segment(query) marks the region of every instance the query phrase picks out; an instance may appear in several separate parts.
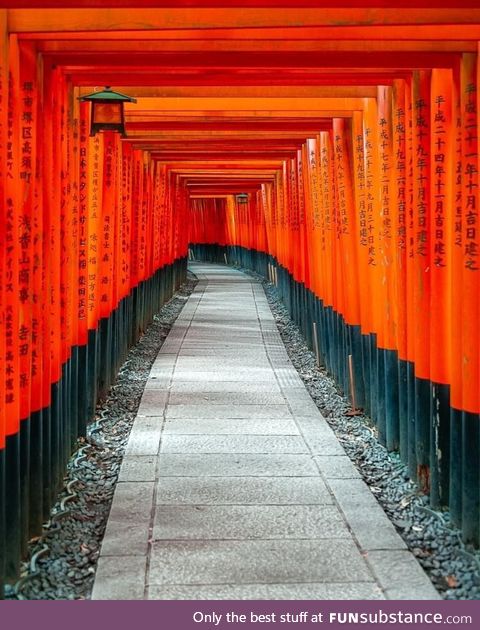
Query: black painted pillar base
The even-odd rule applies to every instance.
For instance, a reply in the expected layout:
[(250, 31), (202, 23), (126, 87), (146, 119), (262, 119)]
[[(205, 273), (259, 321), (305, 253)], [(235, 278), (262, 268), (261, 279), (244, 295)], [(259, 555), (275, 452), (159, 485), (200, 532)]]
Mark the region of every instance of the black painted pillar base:
[(407, 395), (408, 429), (408, 469), (410, 478), (415, 481), (417, 480), (417, 466), (416, 443), (416, 423), (415, 386), (415, 382), (414, 367), (413, 363), (409, 361), (407, 364)]
[(42, 496), (42, 521), (48, 520), (49, 513), (54, 500), (54, 472), (52, 448), (52, 410), (51, 405), (42, 410), (41, 414), (42, 432)]
[(373, 420), (378, 417), (378, 398), (379, 394), (377, 386), (378, 382), (378, 378), (377, 374), (378, 370), (377, 353), (377, 337), (375, 333), (369, 333), (369, 359), (370, 389), (370, 414)]
[(385, 391), (385, 411), (386, 433), (386, 445), (389, 451), (395, 451), (399, 449), (400, 436), (399, 419), (399, 400), (398, 355), (396, 351), (390, 350), (384, 350), (384, 369), (385, 379), (384, 383)]
[(97, 377), (98, 365), (98, 357), (99, 335), (97, 330), (90, 330), (88, 334), (87, 361), (87, 389), (88, 395), (87, 424), (94, 417), (96, 405), (98, 397)]
[(44, 464), (42, 444), (43, 446), (43, 411), (37, 411), (30, 416), (30, 442), (31, 446), (30, 453), (29, 499), (28, 522), (28, 539), (40, 534), (42, 530), (43, 518), (43, 483), (42, 485)]
[(362, 338), (361, 329), (359, 325), (352, 326), (351, 324), (348, 328), (349, 338), (348, 353), (352, 355), (352, 364), (354, 383), (355, 403), (356, 409), (365, 409), (365, 388), (363, 371), (362, 366)]
[(111, 318), (104, 318), (100, 320), (98, 329), (99, 333), (99, 355), (98, 378), (98, 398), (103, 399), (108, 389), (110, 380), (109, 377), (109, 368), (110, 370), (109, 360), (111, 357), (112, 333), (112, 325)]
[(69, 397), (70, 381), (70, 362), (68, 361), (62, 365), (62, 376), (59, 383), (61, 395), (60, 396), (61, 405), (60, 410), (60, 419), (62, 430), (60, 446), (61, 452), (61, 460), (60, 464), (61, 472), (61, 477), (59, 480), (59, 487), (61, 487), (63, 476), (63, 472), (68, 462), (70, 450), (70, 443), (71, 439), (70, 434), (70, 401)]
[(74, 346), (71, 351), (70, 366), (70, 372), (69, 391), (68, 393), (70, 406), (69, 410), (70, 418), (70, 454), (74, 451), (79, 434), (78, 430), (79, 422), (79, 400), (78, 383), (79, 361), (79, 350), (78, 346)]
[(463, 433), (462, 412), (451, 407), (450, 414), (450, 456), (451, 464), (449, 477), (450, 499), (449, 506), (452, 520), (457, 527), (461, 527), (463, 510), (462, 503), (463, 496), (462, 487), (463, 482), (462, 469), (462, 453)]
[(77, 432), (78, 436), (86, 436), (86, 427), (89, 419), (88, 414), (88, 345), (86, 344), (77, 348), (78, 354), (77, 389), (77, 401), (78, 417)]
[(376, 380), (374, 389), (376, 390), (376, 413), (375, 417), (378, 430), (378, 438), (381, 444), (387, 446), (386, 404), (386, 387), (385, 358), (386, 352), (383, 348), (378, 348), (375, 343), (374, 351), (376, 358)]
[(61, 412), (61, 388), (58, 382), (52, 385), (51, 402), (51, 421), (50, 425), (51, 429), (50, 434), (51, 441), (50, 445), (52, 478), (51, 479), (51, 487), (52, 497), (55, 497), (59, 489), (63, 475), (62, 456), (63, 434), (63, 430)]
[(21, 554), (23, 558), (27, 553), (28, 547), (29, 517), (29, 500), (30, 478), (30, 451), (31, 447), (30, 440), (30, 424), (29, 419), (23, 419), (20, 424), (20, 430), (19, 434), (20, 442), (20, 466), (19, 475), (20, 497), (20, 524)]
[(479, 449), (480, 431), (479, 418), (478, 414), (463, 412), (462, 417), (463, 432), (462, 443), (462, 529), (464, 542), (478, 546), (480, 542), (479, 529), (479, 510), (480, 506), (479, 495), (479, 476), (480, 464)]
[(6, 576), (6, 507), (6, 495), (5, 491), (6, 479), (6, 456), (5, 449), (1, 449), (0, 452), (0, 600), (4, 598), (4, 587)]
[(407, 362), (403, 360), (399, 360), (398, 367), (398, 401), (399, 423), (399, 450), (402, 461), (406, 464), (408, 464), (408, 389), (407, 366)]
[(14, 582), (18, 580), (19, 576), (19, 559), (21, 555), (21, 505), (20, 482), (20, 433), (7, 437), (6, 443), (5, 492), (5, 576), (6, 582)]
[(431, 393), (430, 398), (430, 460), (431, 464), (430, 477), (430, 503), (433, 508), (437, 509), (443, 506), (448, 506), (449, 498), (450, 441), (450, 404), (449, 387), (446, 385), (431, 383), (430, 388)]
[(430, 382), (425, 379), (416, 377), (415, 382), (415, 431), (417, 470), (417, 481), (420, 487), (425, 493), (429, 493), (430, 487), (430, 388)]

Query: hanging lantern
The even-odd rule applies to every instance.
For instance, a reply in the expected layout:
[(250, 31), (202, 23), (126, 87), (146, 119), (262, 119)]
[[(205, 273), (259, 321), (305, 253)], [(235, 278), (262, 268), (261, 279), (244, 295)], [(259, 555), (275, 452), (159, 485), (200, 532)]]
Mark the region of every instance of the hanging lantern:
[(249, 195), (246, 193), (241, 193), (236, 195), (236, 202), (239, 204), (244, 204), (248, 203), (249, 199)]
[(112, 90), (108, 85), (103, 91), (92, 93), (79, 98), (82, 101), (91, 102), (91, 124), (90, 135), (93, 136), (100, 131), (118, 131), (125, 137), (124, 102), (136, 102), (136, 99)]

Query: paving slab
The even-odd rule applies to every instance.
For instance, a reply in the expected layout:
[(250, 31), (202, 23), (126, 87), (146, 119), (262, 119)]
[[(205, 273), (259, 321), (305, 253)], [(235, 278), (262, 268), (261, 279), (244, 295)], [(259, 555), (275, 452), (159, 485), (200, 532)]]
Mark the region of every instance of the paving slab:
[(373, 582), (374, 579), (353, 541), (347, 539), (325, 540), (298, 540), (294, 539), (287, 542), (283, 540), (271, 540), (213, 541), (207, 540), (185, 541), (165, 541), (153, 543), (150, 559), (149, 584), (239, 584), (255, 582), (260, 583), (282, 582), (286, 584), (304, 582)]
[(238, 356), (232, 357), (220, 356), (203, 358), (197, 357), (179, 357), (177, 364), (177, 372), (187, 371), (191, 370), (198, 371), (211, 371), (224, 370), (230, 372), (234, 370), (249, 370), (254, 362), (256, 369), (271, 370), (270, 364), (267, 357), (258, 355), (254, 358), (250, 356)]
[(244, 273), (218, 265), (196, 264), (192, 267), (200, 280), (165, 341), (152, 368), (125, 453), (102, 547), (92, 598), (96, 599), (435, 599), (436, 592), (415, 558), (407, 549), (306, 390), (289, 359), (261, 286)]
[(142, 397), (137, 413), (141, 416), (157, 416), (164, 413), (167, 405), (169, 392), (165, 385), (163, 388), (151, 387), (146, 388)]
[(160, 540), (178, 540), (183, 539), (208, 540), (283, 539), (328, 539), (351, 538), (344, 519), (336, 506), (300, 505), (296, 506), (248, 505), (191, 505), (189, 506), (164, 506), (156, 511), (153, 533), (153, 542)]
[[(263, 354), (258, 353), (249, 348), (244, 345), (240, 345), (226, 349), (222, 347), (211, 346), (193, 347), (182, 350), (179, 356), (179, 367), (185, 368), (190, 366), (201, 367), (206, 371), (210, 371), (212, 366), (218, 367), (232, 371), (238, 368), (242, 368), (249, 367), (253, 364), (259, 367), (268, 368), (270, 364), (268, 358)], [(241, 357), (231, 358), (232, 353), (240, 355), (247, 353), (249, 356), (248, 361)], [(187, 359), (191, 362), (189, 365), (181, 359)], [(196, 361), (198, 359), (203, 361)]]
[(153, 364), (151, 370), (151, 374), (157, 374), (160, 376), (171, 376), (172, 373), (175, 367), (175, 361), (170, 360), (171, 354), (166, 355), (168, 358), (168, 362), (157, 362)]
[(256, 340), (248, 340), (234, 339), (231, 334), (226, 340), (220, 340), (216, 337), (206, 339), (203, 336), (195, 340), (189, 337), (183, 340), (179, 356), (182, 356), (192, 350), (205, 350), (206, 352), (217, 353), (224, 352), (228, 357), (228, 352), (235, 349), (239, 349), (258, 354), (264, 356), (266, 352), (264, 348), (259, 346)]
[[(145, 406), (155, 406), (156, 404), (157, 409), (165, 407), (168, 401), (169, 397), (169, 390), (164, 388), (160, 389), (151, 386), (153, 380), (149, 379), (148, 380), (141, 400), (140, 407)], [(139, 412), (139, 415), (145, 415)]]
[(216, 419), (263, 418), (292, 418), (290, 411), (286, 404), (274, 405), (258, 405), (252, 404), (248, 405), (231, 403), (222, 405), (218, 404), (212, 405), (200, 399), (196, 404), (176, 404), (178, 405), (169, 404), (166, 413), (166, 419), (181, 418)]
[(315, 417), (320, 414), (316, 405), (304, 388), (302, 389), (298, 388), (296, 389), (290, 389), (286, 396), (286, 400), (291, 410), (294, 415), (306, 417), (311, 416)]
[(311, 505), (315, 504), (324, 505), (333, 503), (333, 497), (326, 485), (319, 476), (309, 477), (282, 477), (162, 477), (158, 480), (156, 499), (157, 505), (207, 505), (211, 504), (226, 505)]
[(188, 369), (180, 369), (175, 371), (174, 376), (174, 380), (202, 382), (205, 383), (223, 381), (234, 381), (237, 377), (245, 382), (268, 381), (274, 382), (275, 377), (270, 367), (260, 368), (238, 368), (234, 369), (230, 368), (224, 369), (223, 368), (204, 370), (200, 368), (196, 369), (192, 368)]
[(351, 461), (346, 455), (325, 455), (316, 455), (314, 459), (322, 473), (322, 474), (327, 480), (332, 479), (355, 479), (360, 478), (360, 474)]
[(124, 460), (121, 467), (118, 480), (119, 482), (123, 482), (127, 481), (132, 482), (139, 482), (143, 481), (148, 482), (154, 482), (156, 478), (156, 473), (157, 459), (156, 455), (148, 455), (146, 456), (127, 456)]
[(233, 391), (229, 392), (206, 392), (200, 393), (171, 391), (169, 398), (169, 405), (188, 405), (205, 403), (211, 405), (223, 405), (227, 404), (234, 405), (275, 405), (284, 404), (285, 400), (283, 396), (280, 392), (251, 392), (253, 391), (237, 392)]
[(400, 600), (439, 600), (441, 597), (425, 574), (422, 568), (411, 553), (406, 550), (379, 550), (368, 553), (367, 559), (387, 599)]
[(140, 600), (144, 599), (145, 586), (145, 579), (147, 563), (147, 557), (144, 555), (140, 556), (128, 556), (108, 557), (104, 556), (100, 557), (98, 562), (95, 581), (92, 594), (92, 599), (97, 600)]
[(261, 453), (265, 454), (280, 453), (309, 453), (308, 448), (303, 438), (299, 436), (291, 436), (235, 435), (224, 436), (220, 435), (164, 435), (161, 444), (161, 453)]
[(163, 476), (180, 476), (184, 477), (211, 476), (310, 476), (316, 473), (315, 464), (309, 454), (246, 454), (242, 453), (230, 454), (191, 454), (161, 453), (159, 457), (158, 475)]
[(279, 383), (282, 388), (298, 388), (304, 391), (304, 386), (303, 382), (296, 371), (293, 367), (280, 367), (275, 370), (275, 374), (277, 379)]
[(214, 323), (211, 321), (203, 327), (201, 326), (191, 327), (186, 335), (187, 340), (191, 342), (200, 339), (203, 341), (212, 341), (214, 345), (220, 342), (228, 342), (235, 335), (236, 340), (245, 343), (262, 342), (262, 335), (259, 333), (251, 332), (247, 330), (240, 331), (238, 330), (226, 330), (214, 332), (210, 332), (207, 326), (211, 327)]
[(135, 424), (131, 431), (126, 450), (126, 456), (156, 455), (159, 450), (162, 427), (162, 422), (156, 417), (152, 423), (146, 421)]
[(385, 600), (385, 596), (377, 585), (373, 583), (356, 583), (358, 584), (336, 582), (332, 584), (311, 583), (299, 584), (266, 584), (218, 585), (196, 585), (192, 586), (184, 585), (150, 585), (149, 590), (149, 598), (155, 600)]
[(302, 437), (313, 455), (330, 456), (342, 456), (346, 454), (342, 446), (338, 441), (335, 436), (331, 437), (330, 435), (315, 431), (309, 431), (302, 431)]
[(393, 525), (366, 484), (361, 479), (330, 479), (329, 485), (340, 508), (344, 514), (362, 550), (369, 552), (376, 550), (403, 550), (407, 548), (405, 543), (398, 535)]
[(151, 372), (147, 380), (146, 385), (146, 391), (148, 390), (155, 389), (163, 391), (168, 391), (171, 387), (171, 376), (166, 376), (160, 373), (153, 373)]
[(189, 358), (193, 359), (202, 358), (208, 358), (211, 360), (222, 360), (226, 358), (229, 358), (233, 350), (238, 353), (247, 352), (249, 353), (249, 360), (255, 362), (266, 359), (264, 353), (256, 352), (252, 349), (252, 345), (248, 344), (238, 344), (234, 346), (227, 347), (223, 346), (213, 346), (209, 344), (205, 344), (203, 345), (198, 345), (185, 347), (185, 345), (179, 353), (179, 358)]
[(105, 534), (101, 549), (101, 556), (124, 556), (147, 555), (149, 532), (155, 484), (151, 482), (123, 482), (117, 484)]
[(225, 419), (203, 419), (201, 422), (197, 419), (169, 419), (165, 422), (164, 429), (164, 434), (184, 434), (245, 435), (299, 435), (300, 431), (293, 419), (284, 418), (276, 419), (261, 418)]
[[(162, 354), (158, 354), (154, 362), (152, 367), (169, 367), (173, 368), (177, 360), (178, 354), (176, 353), (164, 353)], [(173, 339), (173, 337), (169, 337), (170, 343)]]
[(280, 387), (276, 380), (272, 379), (268, 381), (240, 382), (235, 380), (210, 382), (206, 385), (205, 382), (183, 381), (177, 379), (171, 383), (170, 391), (173, 393), (187, 392), (193, 394), (199, 393), (204, 394), (223, 392), (228, 392), (233, 394), (242, 393), (265, 392), (269, 393), (274, 392), (280, 393)]

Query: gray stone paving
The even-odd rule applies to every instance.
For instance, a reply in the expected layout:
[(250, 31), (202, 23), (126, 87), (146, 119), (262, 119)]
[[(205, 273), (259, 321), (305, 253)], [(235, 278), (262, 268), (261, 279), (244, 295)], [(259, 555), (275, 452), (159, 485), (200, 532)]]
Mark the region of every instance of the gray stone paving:
[(126, 450), (103, 544), (92, 599), (439, 599), (439, 596), (344, 452), (334, 434), (310, 398), (285, 351), (261, 286), (248, 276), (223, 266), (194, 264), (193, 269), (200, 280), (155, 360)]

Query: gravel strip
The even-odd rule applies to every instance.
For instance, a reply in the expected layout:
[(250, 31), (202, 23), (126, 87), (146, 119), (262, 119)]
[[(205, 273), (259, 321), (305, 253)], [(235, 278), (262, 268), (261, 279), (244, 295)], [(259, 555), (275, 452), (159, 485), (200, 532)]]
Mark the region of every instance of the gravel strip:
[(98, 557), (125, 448), (152, 364), (172, 326), (198, 281), (190, 272), (187, 281), (169, 302), (164, 305), (138, 343), (130, 352), (105, 400), (97, 407), (95, 422), (89, 426), (87, 438), (78, 440), (78, 449), (70, 460), (65, 478), (65, 487), (51, 513), (51, 520), (46, 525), (42, 537), (31, 541), (29, 561), (22, 565), (21, 579), (14, 588), (7, 587), (6, 599), (26, 599), (31, 600), (90, 599)]
[(480, 556), (479, 551), (463, 544), (460, 531), (452, 523), (448, 511), (435, 511), (430, 509), (428, 499), (408, 477), (407, 469), (397, 453), (388, 452), (378, 441), (376, 429), (369, 418), (365, 416), (350, 417), (344, 414), (352, 409), (348, 399), (338, 391), (335, 382), (324, 369), (316, 367), (315, 354), (308, 349), (299, 328), (291, 319), (274, 285), (255, 273), (242, 269), (262, 282), (279, 331), (290, 358), (315, 403), (334, 431), (347, 454), (355, 465), (405, 542), (429, 576), (432, 582), (444, 599), (480, 599)]

